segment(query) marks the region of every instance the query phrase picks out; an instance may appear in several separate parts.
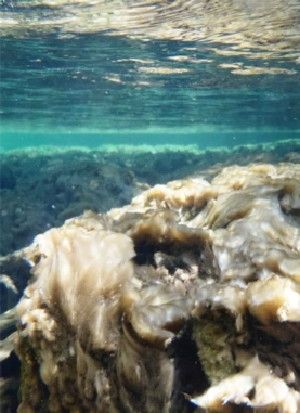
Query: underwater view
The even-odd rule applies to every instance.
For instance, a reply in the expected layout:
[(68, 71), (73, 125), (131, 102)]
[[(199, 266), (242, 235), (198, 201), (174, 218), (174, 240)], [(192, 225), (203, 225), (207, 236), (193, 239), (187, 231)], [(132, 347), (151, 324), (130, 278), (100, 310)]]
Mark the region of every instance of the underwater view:
[(294, 0), (0, 0), (0, 413), (223, 413), (300, 413), (300, 1)]

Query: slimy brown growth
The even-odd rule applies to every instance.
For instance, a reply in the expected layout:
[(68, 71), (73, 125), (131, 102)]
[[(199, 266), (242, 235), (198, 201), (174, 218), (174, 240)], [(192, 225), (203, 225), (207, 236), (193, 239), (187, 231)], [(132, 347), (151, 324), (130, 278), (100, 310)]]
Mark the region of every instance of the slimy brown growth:
[[(87, 212), (83, 216), (66, 221), (64, 225), (39, 235), (25, 253), (32, 266), (33, 278), (17, 308), (19, 321), (17, 350), (22, 362), (22, 399), (17, 412), (86, 412), (141, 413), (206, 411), (211, 412), (268, 412), (297, 413), (300, 409), (300, 288), (300, 164), (283, 164), (225, 168), (210, 182), (198, 177), (156, 186), (135, 197), (130, 205), (98, 215)], [(39, 389), (38, 397), (32, 398), (29, 391), (31, 384)]]

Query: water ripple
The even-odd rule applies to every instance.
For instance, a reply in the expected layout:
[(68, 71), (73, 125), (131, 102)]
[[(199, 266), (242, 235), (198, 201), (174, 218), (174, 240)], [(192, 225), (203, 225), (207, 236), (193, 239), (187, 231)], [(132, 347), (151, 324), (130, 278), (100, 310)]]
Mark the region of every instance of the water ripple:
[(228, 50), (222, 52), (232, 55), (246, 55), (253, 58), (266, 59), (282, 58), (299, 62), (300, 28), (300, 2), (296, 0), (180, 0), (162, 0), (158, 1), (148, 0), (112, 0), (108, 1), (64, 0), (25, 0), (21, 1), (13, 0), (5, 0), (1, 2), (0, 35), (4, 36), (25, 37), (29, 36), (34, 32), (43, 34), (55, 32), (62, 37), (103, 32), (110, 35), (119, 35), (146, 40), (177, 40), (194, 41), (201, 40), (228, 45)]

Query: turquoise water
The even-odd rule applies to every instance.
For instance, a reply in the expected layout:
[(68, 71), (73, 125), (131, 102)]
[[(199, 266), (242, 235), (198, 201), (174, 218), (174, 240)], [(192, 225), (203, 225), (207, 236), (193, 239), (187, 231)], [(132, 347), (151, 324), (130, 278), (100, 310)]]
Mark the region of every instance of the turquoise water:
[(143, 185), (177, 179), (193, 174), (211, 175), (223, 166), (256, 162), (299, 162), (300, 116), (300, 4), (298, 0), (214, 0), (132, 1), (118, 0), (90, 2), (82, 0), (3, 0), (0, 5), (1, 67), (0, 119), (1, 183), (1, 221), (0, 254), (6, 254), (31, 242), (36, 234), (63, 223), (65, 219), (81, 214), (85, 208), (103, 212), (112, 207), (127, 204)]
[[(300, 0), (0, 0), (0, 275), (9, 274), (16, 283), (18, 294), (13, 293), (0, 278), (0, 313), (14, 306), (22, 295), (29, 276), (29, 268), (12, 257), (12, 253), (32, 243), (36, 235), (63, 224), (67, 220), (89, 210), (99, 213), (130, 203), (133, 197), (151, 185), (192, 176), (202, 176), (209, 181), (226, 166), (256, 163), (300, 163)], [(18, 387), (20, 372), (15, 356), (11, 356), (0, 375), (13, 380), (6, 391), (1, 390), (0, 411), (8, 413), (16, 412), (20, 394)]]
[(132, 2), (101, 1), (96, 3), (61, 1), (11, 1), (1, 2), (1, 149), (10, 149), (43, 144), (99, 146), (103, 143), (123, 143), (136, 145), (140, 143), (196, 143), (202, 147), (299, 138), (300, 123), (299, 74), (300, 14), (298, 1), (257, 2), (253, 0), (229, 2), (210, 1)]

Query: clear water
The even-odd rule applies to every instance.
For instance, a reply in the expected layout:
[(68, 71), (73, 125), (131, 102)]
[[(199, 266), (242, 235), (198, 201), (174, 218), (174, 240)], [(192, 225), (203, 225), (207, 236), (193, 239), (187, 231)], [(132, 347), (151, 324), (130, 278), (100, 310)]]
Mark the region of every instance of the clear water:
[[(29, 275), (28, 269), (18, 267), (9, 254), (31, 243), (37, 234), (61, 225), (68, 218), (77, 216), (87, 209), (100, 213), (127, 203), (148, 184), (173, 180), (195, 174), (210, 178), (225, 166), (255, 162), (300, 162), (300, 0), (0, 0), (0, 251), (0, 274), (12, 275), (20, 292), (16, 296), (0, 282), (0, 313), (14, 306), (22, 294)], [(6, 367), (14, 385), (0, 400), (0, 411), (12, 413), (17, 409), (18, 368), (9, 360)]]
[(104, 1), (94, 2), (62, 0), (21, 1), (3, 0), (1, 6), (1, 145), (3, 150), (42, 144), (96, 146), (106, 143), (154, 144), (159, 143), (197, 143), (201, 147), (270, 141), (299, 137), (300, 123), (300, 53), (300, 4), (298, 0), (281, 1), (277, 0), (195, 1)]
[[(100, 212), (129, 202), (136, 191), (136, 181), (151, 184), (180, 178), (195, 173), (205, 174), (209, 168), (217, 168), (234, 163), (298, 161), (300, 128), (300, 0), (134, 0), (87, 1), (83, 0), (2, 0), (0, 22), (1, 47), (0, 140), (1, 180), (0, 207), (1, 221), (0, 254), (6, 254), (31, 242), (36, 234), (63, 223), (65, 219), (78, 215), (86, 208)], [(238, 145), (259, 145), (250, 153)]]
[[(129, 203), (134, 195), (149, 185), (197, 174), (209, 179), (225, 166), (236, 164), (244, 165), (253, 162), (300, 162), (300, 0), (0, 0), (0, 313), (14, 307), (22, 294), (30, 275), (27, 265), (11, 258), (11, 253), (31, 243), (37, 234), (62, 225), (66, 219), (76, 216), (89, 209), (99, 213)], [(17, 412), (19, 367), (11, 355), (0, 375), (12, 379), (7, 392), (1, 390), (0, 411), (10, 413)], [(17, 295), (1, 280), (4, 274), (11, 276), (18, 290)]]
[[(257, 162), (300, 162), (300, 0), (0, 0), (0, 309), (1, 313), (15, 306), (22, 294), (30, 275), (27, 265), (11, 258), (11, 253), (30, 244), (37, 234), (62, 225), (66, 219), (77, 216), (87, 209), (100, 213), (129, 203), (134, 195), (150, 185), (197, 174), (211, 180), (224, 166)], [(19, 366), (10, 358), (0, 374), (11, 378), (12, 388), (6, 393), (1, 392), (0, 411), (11, 413), (17, 411)], [(19, 294), (12, 292), (2, 280), (2, 274), (9, 274), (16, 285)]]

